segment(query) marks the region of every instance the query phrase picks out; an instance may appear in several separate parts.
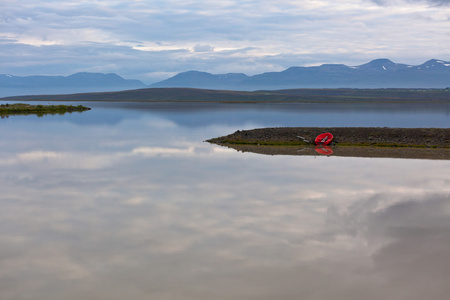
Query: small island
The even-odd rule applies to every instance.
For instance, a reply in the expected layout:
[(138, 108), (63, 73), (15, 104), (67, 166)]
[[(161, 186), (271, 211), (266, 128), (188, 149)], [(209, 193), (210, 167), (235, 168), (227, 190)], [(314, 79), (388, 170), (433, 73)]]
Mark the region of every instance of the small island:
[[(321, 154), (341, 156), (370, 157), (413, 158), (438, 159), (450, 160), (450, 128), (402, 128), (332, 127), (281, 127), (279, 128), (262, 128), (250, 130), (239, 130), (229, 135), (210, 139), (205, 142), (213, 143), (243, 152), (250, 152), (271, 155), (314, 155)], [(331, 132), (335, 137), (330, 145), (323, 147), (325, 151), (320, 151), (314, 144), (315, 137), (324, 132)]]
[(34, 114), (38, 116), (41, 116), (49, 114), (62, 114), (76, 112), (82, 112), (91, 109), (82, 105), (72, 106), (74, 105), (40, 105), (42, 104), (35, 105), (20, 103), (16, 103), (12, 104), (0, 104), (0, 115), (2, 118), (7, 117), (10, 115), (25, 115)]

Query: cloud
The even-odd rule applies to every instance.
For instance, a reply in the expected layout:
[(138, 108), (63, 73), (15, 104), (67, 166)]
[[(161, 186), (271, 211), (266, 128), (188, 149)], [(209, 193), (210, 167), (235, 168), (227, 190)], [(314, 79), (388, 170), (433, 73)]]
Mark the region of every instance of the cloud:
[(377, 4), (383, 6), (401, 5), (410, 4), (428, 4), (434, 6), (445, 6), (450, 5), (450, 0), (370, 0)]
[(210, 46), (211, 45), (204, 44), (202, 45), (198, 44), (194, 46), (194, 52), (210, 52), (214, 51), (214, 47)]
[[(114, 72), (126, 77), (147, 80), (165, 79), (156, 74), (171, 74), (189, 70), (196, 70), (219, 73), (234, 72), (247, 72), (249, 76), (258, 73), (281, 70), (296, 65), (312, 65), (324, 63), (342, 63), (357, 65), (379, 57), (387, 57), (393, 60), (400, 58), (402, 63), (421, 63), (431, 58), (447, 59), (450, 44), (447, 34), (449, 9), (448, 0), (396, 2), (380, 0), (318, 1), (228, 1), (101, 1), (58, 1), (44, 0), (36, 1), (24, 0), (19, 7), (14, 1), (3, 1), (0, 21), (0, 72), (18, 75), (40, 74), (49, 75), (66, 75), (79, 71)], [(418, 5), (422, 3), (442, 5), (438, 7)]]

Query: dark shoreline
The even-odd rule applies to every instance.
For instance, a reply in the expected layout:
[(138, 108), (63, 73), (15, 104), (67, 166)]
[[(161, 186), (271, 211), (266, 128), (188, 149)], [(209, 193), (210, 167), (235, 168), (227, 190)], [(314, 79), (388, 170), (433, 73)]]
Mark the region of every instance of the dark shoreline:
[(331, 132), (334, 136), (333, 142), (329, 146), (328, 155), (359, 157), (381, 157), (404, 158), (443, 159), (450, 159), (450, 128), (394, 128), (362, 127), (281, 127), (279, 128), (262, 128), (250, 130), (238, 131), (229, 135), (211, 139), (206, 141), (208, 142), (235, 149), (239, 151), (273, 155), (318, 155), (321, 149), (317, 150), (312, 140), (319, 134), (325, 132)]
[(165, 102), (182, 102), (187, 103), (191, 102), (244, 103), (336, 103), (340, 104), (347, 103), (403, 104), (420, 103), (429, 105), (434, 104), (450, 104), (450, 89), (407, 89), (403, 88), (381, 89), (321, 88), (313, 88), (274, 90), (240, 91), (187, 88), (145, 88), (141, 89), (110, 92), (101, 92), (43, 95), (29, 95), (2, 97), (1, 101), (93, 101)]

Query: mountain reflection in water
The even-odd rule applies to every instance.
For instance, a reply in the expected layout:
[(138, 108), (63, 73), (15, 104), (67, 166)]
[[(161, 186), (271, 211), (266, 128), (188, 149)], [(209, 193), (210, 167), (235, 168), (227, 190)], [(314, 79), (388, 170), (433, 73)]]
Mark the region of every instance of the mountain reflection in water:
[[(68, 117), (7, 119), (0, 135), (1, 194), (0, 199), (0, 279), (1, 299), (284, 299), (440, 299), (445, 299), (450, 292), (450, 177), (448, 160), (438, 160), (303, 156), (273, 156), (243, 153), (201, 141), (238, 129), (235, 125), (215, 124), (196, 128), (181, 126), (157, 114), (129, 112), (120, 110), (123, 120), (112, 125), (99, 124), (81, 125)], [(109, 114), (108, 110), (99, 109), (95, 114)]]

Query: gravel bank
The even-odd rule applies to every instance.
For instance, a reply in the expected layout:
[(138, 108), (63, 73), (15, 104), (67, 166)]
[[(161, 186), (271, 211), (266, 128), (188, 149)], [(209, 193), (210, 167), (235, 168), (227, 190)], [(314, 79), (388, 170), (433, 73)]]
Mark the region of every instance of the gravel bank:
[(250, 130), (238, 131), (229, 135), (208, 140), (208, 142), (219, 144), (278, 145), (298, 145), (313, 144), (315, 137), (321, 133), (326, 132), (332, 133), (334, 137), (332, 145), (349, 146), (366, 146), (391, 147), (415, 147), (446, 148), (450, 147), (450, 128), (400, 128), (356, 127), (281, 127), (279, 128), (263, 128)]
[[(450, 129), (432, 128), (375, 128), (353, 127), (338, 127), (334, 128), (326, 127), (321, 128), (313, 127), (297, 127), (293, 128), (265, 128), (241, 131), (239, 130), (232, 134), (225, 136), (211, 139), (207, 141), (234, 149), (241, 152), (250, 152), (269, 155), (326, 155), (356, 157), (379, 157), (421, 159), (435, 159), (446, 160), (450, 159)], [(324, 132), (331, 132), (334, 136), (333, 141), (325, 152), (314, 146), (313, 141), (316, 136)]]

